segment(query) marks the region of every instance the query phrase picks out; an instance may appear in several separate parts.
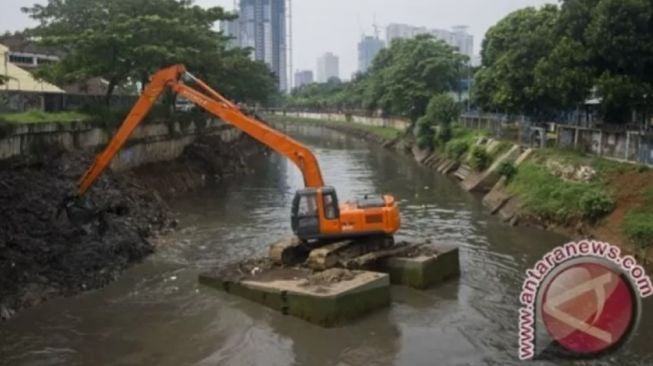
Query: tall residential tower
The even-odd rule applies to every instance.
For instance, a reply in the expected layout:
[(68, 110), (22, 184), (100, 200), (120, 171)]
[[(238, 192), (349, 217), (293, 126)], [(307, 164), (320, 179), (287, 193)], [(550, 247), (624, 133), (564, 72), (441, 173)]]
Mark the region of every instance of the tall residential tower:
[(385, 43), (376, 36), (367, 36), (363, 35), (363, 37), (358, 45), (358, 71), (362, 73), (366, 72), (371, 65), (373, 60), (380, 51), (385, 47)]
[(239, 47), (248, 47), (253, 49), (252, 59), (265, 62), (276, 76), (281, 90), (288, 91), (290, 87), (288, 71), (289, 46), (288, 27), (288, 11), (287, 0), (240, 0), (239, 7), (239, 18), (231, 22), (226, 22), (221, 25), (222, 31), (227, 35), (233, 37), (235, 45)]
[(317, 63), (317, 82), (323, 83), (328, 81), (333, 78), (340, 78), (339, 67), (339, 58), (331, 52), (328, 52), (318, 58)]

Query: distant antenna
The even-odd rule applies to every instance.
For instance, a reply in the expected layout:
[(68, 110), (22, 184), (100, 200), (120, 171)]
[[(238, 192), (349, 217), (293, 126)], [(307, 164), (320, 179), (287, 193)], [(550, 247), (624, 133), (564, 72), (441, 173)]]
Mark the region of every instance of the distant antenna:
[(376, 17), (376, 14), (374, 14), (373, 23), (374, 33), (377, 40), (380, 39), (380, 32)]
[(365, 34), (362, 24), (360, 14), (357, 14), (357, 21), (359, 29), (362, 38), (363, 36), (364, 38)]

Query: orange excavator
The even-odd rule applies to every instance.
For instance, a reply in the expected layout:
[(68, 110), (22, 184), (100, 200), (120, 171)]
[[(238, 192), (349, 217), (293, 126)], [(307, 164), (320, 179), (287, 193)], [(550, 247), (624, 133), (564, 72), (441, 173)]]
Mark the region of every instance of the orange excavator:
[[(175, 65), (158, 71), (153, 76), (129, 114), (104, 151), (98, 155), (92, 165), (81, 179), (79, 185), (78, 198), (87, 192), (113, 159), (139, 124), (147, 114), (160, 96), (167, 88), (189, 100), (209, 113), (241, 130), (253, 138), (292, 161), (303, 174), (305, 189), (298, 190), (292, 203), (291, 224), (293, 232), (302, 242), (329, 241), (345, 239), (372, 237), (391, 237), (399, 229), (400, 223), (399, 209), (393, 196), (387, 195), (347, 202), (340, 205), (334, 188), (325, 185), (317, 159), (310, 149), (297, 141), (262, 122), (246, 114), (237, 106), (187, 71), (184, 65)], [(188, 83), (194, 83), (195, 88)]]

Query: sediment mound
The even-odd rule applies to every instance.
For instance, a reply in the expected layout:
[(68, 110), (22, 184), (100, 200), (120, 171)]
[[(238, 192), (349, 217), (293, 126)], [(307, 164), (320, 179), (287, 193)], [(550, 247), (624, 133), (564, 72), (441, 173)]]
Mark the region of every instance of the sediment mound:
[(53, 153), (46, 157), (13, 159), (0, 162), (0, 282), (0, 318), (8, 318), (18, 309), (32, 306), (52, 297), (73, 295), (85, 290), (102, 287), (117, 277), (129, 264), (140, 260), (153, 251), (153, 246), (145, 239), (154, 232), (168, 225), (169, 221), (163, 204), (154, 194), (136, 184), (133, 179), (107, 171), (88, 194), (85, 204), (100, 214), (92, 216), (82, 224), (70, 222), (65, 212), (57, 216), (63, 198), (76, 192), (76, 183), (91, 161), (93, 154), (79, 153)]
[(164, 196), (169, 197), (181, 194), (201, 188), (210, 183), (220, 181), (227, 177), (235, 175), (246, 174), (250, 172), (246, 160), (251, 156), (264, 150), (263, 145), (244, 135), (229, 143), (222, 141), (220, 136), (214, 135), (207, 135), (199, 138), (192, 144), (187, 147), (179, 158), (165, 164), (149, 164), (138, 168), (134, 171), (140, 182)]

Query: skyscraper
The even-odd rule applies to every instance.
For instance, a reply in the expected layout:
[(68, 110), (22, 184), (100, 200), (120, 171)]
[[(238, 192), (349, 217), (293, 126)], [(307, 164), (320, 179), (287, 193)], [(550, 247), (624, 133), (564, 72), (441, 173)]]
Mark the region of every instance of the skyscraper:
[(317, 59), (317, 81), (323, 83), (328, 81), (332, 78), (340, 78), (339, 69), (339, 58), (331, 52), (326, 53)]
[(240, 0), (239, 11), (239, 19), (221, 24), (221, 28), (225, 34), (234, 38), (233, 42), (235, 46), (253, 48), (252, 59), (265, 62), (276, 76), (278, 80), (280, 89), (285, 91), (289, 90), (287, 63), (287, 45), (286, 0)]
[(442, 40), (446, 43), (455, 48), (462, 54), (467, 56), (471, 59), (474, 55), (474, 36), (468, 33), (468, 27), (464, 26), (456, 26), (452, 28), (452, 31), (440, 29), (429, 29), (425, 27), (419, 27), (401, 24), (390, 24), (386, 29), (387, 40), (389, 44), (395, 39), (402, 38), (412, 38), (421, 34), (429, 34), (438, 39)]
[(380, 51), (385, 47), (385, 43), (377, 37), (364, 35), (358, 45), (358, 52), (359, 72), (366, 72), (371, 65), (373, 60)]
[(297, 71), (295, 74), (295, 88), (298, 88), (305, 85), (310, 84), (314, 82), (314, 76), (313, 71), (309, 70), (305, 70), (303, 71)]

